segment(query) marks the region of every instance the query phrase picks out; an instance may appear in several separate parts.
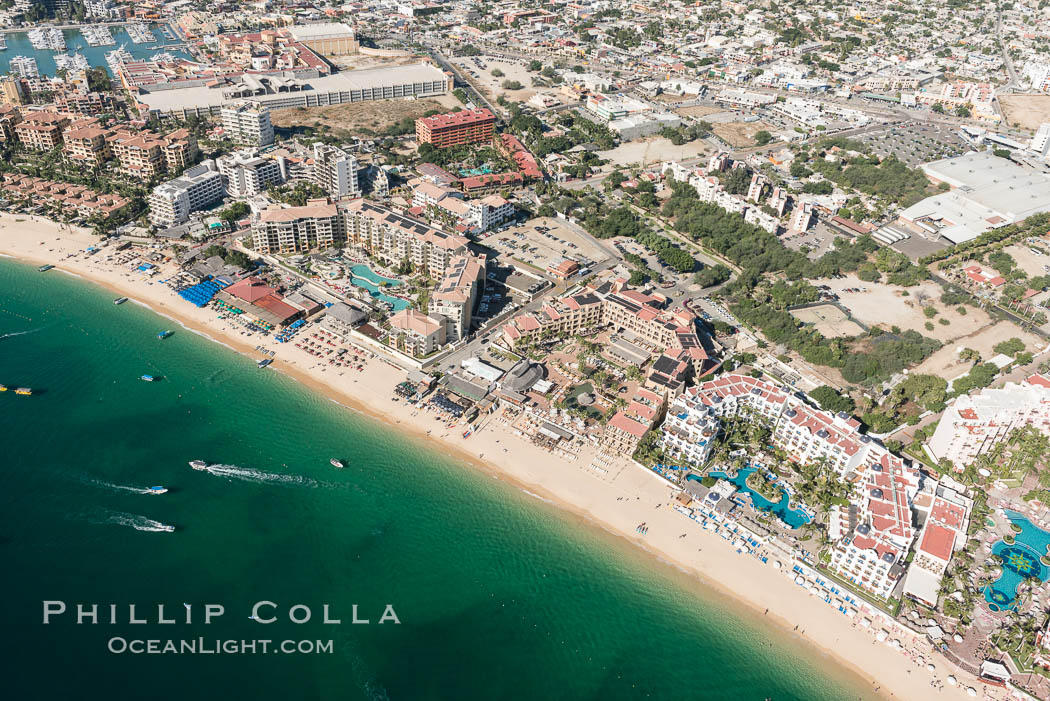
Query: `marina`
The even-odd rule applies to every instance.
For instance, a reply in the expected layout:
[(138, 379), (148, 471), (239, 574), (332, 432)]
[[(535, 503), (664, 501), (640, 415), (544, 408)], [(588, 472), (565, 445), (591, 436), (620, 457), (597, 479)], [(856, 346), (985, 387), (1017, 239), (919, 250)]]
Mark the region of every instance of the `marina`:
[(149, 28), (147, 24), (140, 22), (134, 22), (126, 25), (126, 30), (132, 42), (139, 44), (156, 42), (157, 38)]
[[(107, 61), (107, 55), (114, 51), (120, 51), (124, 60), (140, 60), (149, 59), (160, 52), (169, 52), (177, 58), (191, 58), (183, 43), (174, 37), (168, 37), (157, 27), (145, 27), (150, 37), (148, 41), (134, 41), (125, 26), (113, 25), (105, 28), (112, 38), (113, 42), (97, 45), (90, 43), (80, 29), (54, 30), (64, 39), (60, 48), (38, 48), (31, 42), (27, 31), (8, 31), (0, 34), (5, 50), (0, 52), (0, 74), (16, 71), (16, 57), (31, 61), (36, 72), (21, 75), (54, 75), (57, 68), (55, 60), (56, 53), (82, 54), (91, 67), (106, 67), (113, 75), (112, 63)], [(139, 40), (146, 39), (145, 34), (138, 34)]]
[(34, 49), (40, 50), (63, 51), (66, 49), (66, 42), (63, 33), (59, 30), (52, 27), (40, 27), (29, 30), (27, 34), (29, 40)]
[(106, 46), (115, 45), (115, 39), (107, 26), (91, 26), (82, 28), (81, 33), (85, 40), (92, 46)]

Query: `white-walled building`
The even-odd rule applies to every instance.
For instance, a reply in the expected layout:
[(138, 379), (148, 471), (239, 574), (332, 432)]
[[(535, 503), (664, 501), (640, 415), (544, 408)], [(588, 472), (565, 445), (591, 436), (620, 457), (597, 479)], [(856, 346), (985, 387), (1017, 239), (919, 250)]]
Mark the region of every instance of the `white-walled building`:
[(956, 471), (962, 471), (981, 454), (990, 450), (1016, 428), (1031, 425), (1041, 432), (1050, 434), (1050, 379), (1042, 375), (1032, 375), (1021, 384), (1011, 382), (998, 389), (987, 388), (971, 394), (958, 397), (945, 411), (933, 435), (927, 443), (928, 452), (937, 460), (948, 459), (954, 464)]
[(254, 196), (266, 191), (270, 184), (281, 184), (281, 173), (279, 165), (274, 159), (259, 157), (251, 149), (222, 155), (216, 160), (217, 168), (223, 178), (227, 194), (232, 197), (245, 198)]
[(361, 193), (358, 176), (359, 166), (358, 160), (353, 156), (346, 153), (341, 149), (322, 143), (315, 143), (313, 149), (314, 168), (313, 175), (313, 182), (321, 188), (332, 198), (336, 200), (346, 197), (358, 197)]
[(207, 160), (185, 171), (182, 176), (166, 182), (156, 187), (149, 198), (150, 220), (157, 227), (170, 227), (186, 222), (192, 212), (205, 209), (220, 202), (224, 195), (223, 179), (213, 160)]
[(274, 143), (274, 132), (271, 122), (269, 109), (260, 103), (246, 100), (221, 107), (220, 115), (225, 134), (236, 142), (256, 146), (266, 146)]

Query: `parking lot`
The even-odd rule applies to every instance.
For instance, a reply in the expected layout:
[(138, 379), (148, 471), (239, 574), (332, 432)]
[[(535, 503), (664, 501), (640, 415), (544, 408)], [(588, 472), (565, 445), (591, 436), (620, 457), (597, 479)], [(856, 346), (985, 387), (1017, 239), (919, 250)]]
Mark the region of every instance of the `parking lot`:
[(781, 240), (786, 246), (795, 250), (801, 250), (804, 245), (808, 249), (807, 257), (812, 260), (817, 260), (830, 250), (836, 236), (842, 236), (818, 221), (812, 228), (805, 232), (784, 235)]
[(577, 261), (583, 269), (608, 258), (606, 254), (583, 237), (570, 229), (562, 222), (555, 218), (541, 218), (530, 220), (527, 225), (513, 226), (503, 231), (492, 232), (481, 241), (501, 255), (519, 262), (523, 262), (544, 271), (551, 265), (566, 257)]
[(912, 168), (927, 162), (958, 155), (968, 150), (969, 146), (956, 132), (956, 128), (930, 123), (906, 122), (900, 125), (871, 131), (853, 138), (868, 144), (878, 156), (887, 157), (892, 154)]

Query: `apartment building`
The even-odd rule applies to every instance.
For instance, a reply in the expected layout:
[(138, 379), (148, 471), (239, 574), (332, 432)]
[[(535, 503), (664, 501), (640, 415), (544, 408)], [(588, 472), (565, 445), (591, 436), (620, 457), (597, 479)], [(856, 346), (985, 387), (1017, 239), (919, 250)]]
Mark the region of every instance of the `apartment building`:
[(358, 160), (353, 156), (336, 147), (321, 143), (315, 143), (313, 149), (314, 168), (312, 181), (326, 192), (332, 199), (336, 200), (347, 197), (358, 197), (361, 193), (358, 176), (359, 166)]
[(1015, 429), (1031, 425), (1042, 433), (1050, 433), (1050, 379), (1043, 375), (1032, 375), (1020, 384), (1011, 382), (998, 389), (987, 388), (971, 394), (959, 397), (946, 409), (933, 435), (926, 444), (927, 451), (937, 460), (949, 459), (957, 472), (961, 472), (980, 455), (991, 450)]
[(63, 134), (63, 150), (66, 158), (84, 168), (93, 170), (101, 167), (112, 155), (106, 139), (108, 132), (101, 128), (94, 126), (89, 126), (76, 129), (67, 129)]
[(417, 207), (452, 227), (461, 225), (466, 229), (477, 231), (486, 231), (514, 216), (514, 206), (502, 197), (493, 194), (478, 200), (465, 200), (463, 193), (430, 183), (421, 183), (413, 192), (413, 206)]
[(15, 126), (22, 121), (22, 116), (20, 110), (13, 105), (5, 104), (0, 104), (0, 141), (7, 142), (16, 139), (15, 130)]
[(438, 148), (477, 143), (488, 143), (492, 141), (495, 130), (496, 117), (489, 109), (481, 108), (437, 115), (417, 119), (415, 124), (416, 130), (416, 140), (418, 144), (428, 143)]
[(345, 223), (348, 244), (362, 248), (373, 255), (395, 264), (406, 259), (419, 271), (424, 271), (432, 277), (440, 277), (445, 275), (453, 259), (466, 253), (469, 240), (462, 236), (448, 233), (390, 209), (358, 198), (340, 206)]
[(186, 222), (192, 212), (204, 209), (220, 202), (224, 195), (222, 176), (216, 168), (214, 161), (208, 160), (185, 171), (182, 176), (161, 184), (154, 189), (149, 201), (151, 222), (158, 227), (170, 227)]
[(260, 103), (252, 101), (240, 101), (221, 107), (220, 115), (225, 134), (236, 142), (254, 146), (266, 146), (274, 143), (274, 133), (270, 117), (269, 109)]
[(296, 207), (270, 206), (258, 214), (252, 221), (252, 234), (253, 248), (261, 254), (281, 254), (304, 253), (318, 248), (325, 249), (345, 241), (345, 235), (336, 205), (325, 200), (309, 200), (306, 205)]
[(389, 320), (390, 328), (389, 340), (391, 344), (416, 357), (423, 357), (435, 351), (445, 344), (444, 332), (446, 327), (443, 319), (435, 318), (411, 308), (406, 308), (393, 315)]
[(14, 126), (14, 132), (17, 139), (27, 149), (42, 151), (50, 151), (62, 145), (63, 141), (63, 133), (70, 124), (69, 116), (52, 111), (23, 112), (21, 121)]
[(435, 288), (430, 297), (429, 312), (432, 317), (445, 319), (445, 337), (447, 342), (454, 342), (464, 338), (468, 335), (476, 302), (483, 289), (485, 280), (485, 258), (469, 255), (461, 255), (452, 259), (444, 276)]
[(217, 168), (222, 175), (227, 194), (232, 197), (245, 198), (254, 196), (266, 191), (269, 185), (281, 183), (281, 169), (275, 159), (259, 157), (252, 149), (223, 155), (216, 159)]
[(119, 164), (118, 171), (143, 181), (148, 181), (167, 171), (167, 162), (165, 152), (165, 142), (152, 132), (141, 132), (121, 131), (109, 137), (110, 147)]
[(196, 137), (186, 129), (180, 129), (163, 136), (150, 131), (135, 131), (125, 128), (119, 128), (106, 136), (108, 148), (119, 163), (119, 172), (147, 181), (166, 172), (182, 172), (198, 155), (198, 147)]

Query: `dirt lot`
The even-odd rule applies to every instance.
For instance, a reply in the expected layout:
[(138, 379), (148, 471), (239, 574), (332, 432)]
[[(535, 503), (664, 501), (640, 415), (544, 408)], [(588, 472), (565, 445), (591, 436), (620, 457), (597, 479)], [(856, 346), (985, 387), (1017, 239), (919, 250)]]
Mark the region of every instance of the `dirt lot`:
[[(894, 325), (904, 330), (914, 330), (924, 335), (950, 344), (991, 324), (991, 318), (982, 310), (966, 306), (966, 315), (959, 314), (954, 307), (948, 308), (939, 301), (942, 291), (936, 283), (928, 282), (909, 288), (861, 281), (854, 276), (850, 275), (842, 279), (820, 281), (815, 284), (826, 284), (840, 296), (840, 303), (849, 310), (855, 319), (869, 326), (879, 326), (887, 330)], [(924, 299), (939, 312), (931, 319), (926, 317), (920, 302)], [(843, 292), (847, 288), (863, 288), (865, 292)], [(932, 322), (933, 330), (926, 330), (926, 322)], [(949, 320), (948, 326), (938, 322), (941, 318)], [(909, 295), (903, 296), (905, 290)]]
[(452, 94), (438, 97), (411, 100), (399, 99), (353, 103), (323, 107), (279, 109), (271, 113), (272, 122), (275, 128), (311, 127), (353, 134), (370, 131), (378, 133), (404, 118), (416, 119), (429, 110), (449, 111), (463, 108), (462, 104)]
[(680, 116), (687, 117), (703, 117), (712, 114), (725, 111), (725, 109), (721, 107), (706, 105), (694, 105), (696, 106), (684, 107), (676, 109), (673, 111)]
[[(451, 60), (483, 96), (494, 102), (499, 95), (503, 95), (512, 102), (524, 102), (537, 93), (537, 89), (531, 87), (531, 78), (539, 73), (530, 73), (523, 62), (506, 60), (498, 61), (488, 56), (458, 57)], [(501, 88), (503, 81), (516, 81), (522, 85), (523, 89), (510, 91)], [(502, 72), (503, 76), (493, 76), (492, 71), (496, 69)]]
[[(1050, 251), (1041, 244), (1013, 244), (1005, 248), (1005, 252), (1012, 256), (1019, 268), (1023, 270), (1031, 277), (1046, 275), (1048, 271), (1043, 267), (1050, 265)], [(1042, 252), (1036, 254), (1033, 250)]]
[(718, 123), (713, 126), (714, 133), (736, 149), (755, 145), (754, 134), (762, 130), (773, 132), (777, 129), (771, 125), (761, 121), (754, 122), (734, 122)]
[(852, 320), (839, 308), (830, 304), (791, 311), (791, 314), (805, 324), (812, 324), (817, 331), (827, 338), (840, 338), (857, 336), (865, 332), (859, 324)]
[(651, 136), (644, 139), (624, 143), (612, 150), (598, 152), (599, 157), (617, 166), (626, 166), (632, 164), (647, 165), (673, 159), (678, 160), (693, 158), (707, 152), (705, 142), (699, 140), (678, 146), (671, 143), (668, 139), (658, 136)]
[(1006, 94), (997, 96), (1003, 111), (1005, 121), (1008, 125), (1035, 130), (1044, 122), (1050, 121), (1050, 95), (1040, 94)]
[(970, 348), (979, 352), (985, 361), (996, 355), (993, 349), (996, 344), (1013, 337), (1020, 338), (1025, 344), (1028, 351), (1035, 352), (1045, 346), (1045, 342), (1032, 334), (1022, 331), (1015, 324), (1005, 321), (1001, 321), (994, 324), (989, 324), (969, 335), (957, 338), (952, 342), (947, 344), (914, 369), (913, 372), (941, 376), (950, 381), (969, 371), (969, 364), (960, 362), (958, 356), (959, 348)]
[(329, 61), (342, 70), (355, 70), (376, 68), (393, 66), (419, 64), (422, 56), (406, 52), (406, 56), (387, 57), (373, 56), (358, 54), (326, 57)]

